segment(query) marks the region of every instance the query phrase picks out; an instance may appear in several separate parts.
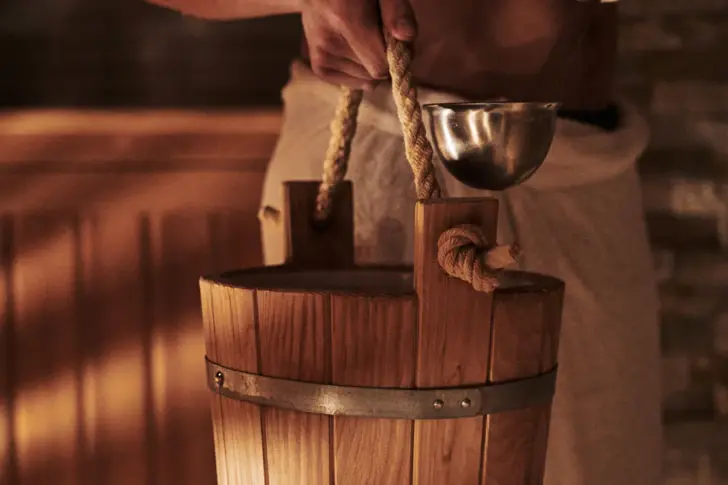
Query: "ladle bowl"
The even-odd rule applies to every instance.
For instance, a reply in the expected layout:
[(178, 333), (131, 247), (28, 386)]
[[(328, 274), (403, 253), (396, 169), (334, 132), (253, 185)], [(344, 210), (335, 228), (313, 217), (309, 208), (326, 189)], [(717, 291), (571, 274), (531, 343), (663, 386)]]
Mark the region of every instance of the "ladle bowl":
[(449, 173), (462, 183), (473, 188), (495, 191), (500, 191), (524, 182), (534, 174), (543, 163), (551, 146), (555, 131), (558, 103), (538, 102), (478, 102), (468, 103), (427, 104), (423, 106), (429, 116), (429, 124), (434, 150)]

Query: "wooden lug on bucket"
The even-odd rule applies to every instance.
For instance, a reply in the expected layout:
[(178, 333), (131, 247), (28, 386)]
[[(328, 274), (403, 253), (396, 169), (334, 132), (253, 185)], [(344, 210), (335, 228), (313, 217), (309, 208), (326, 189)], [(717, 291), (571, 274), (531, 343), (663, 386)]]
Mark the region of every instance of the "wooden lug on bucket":
[(354, 236), (353, 189), (350, 181), (344, 181), (337, 187), (330, 216), (324, 223), (317, 223), (312, 220), (320, 181), (298, 181), (284, 183), (284, 218), (287, 253), (286, 262), (297, 266), (322, 269), (347, 267), (354, 264)]

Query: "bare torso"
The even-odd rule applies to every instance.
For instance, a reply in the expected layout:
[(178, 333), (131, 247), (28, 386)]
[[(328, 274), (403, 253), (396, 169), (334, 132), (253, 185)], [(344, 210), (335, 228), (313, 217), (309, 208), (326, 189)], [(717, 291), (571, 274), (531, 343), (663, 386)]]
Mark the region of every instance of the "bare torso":
[(561, 101), (567, 109), (602, 109), (612, 98), (612, 83), (616, 42), (617, 3), (581, 2), (577, 0), (412, 0), (418, 27), (413, 74), (420, 84), (477, 99), (504, 97), (515, 100)]

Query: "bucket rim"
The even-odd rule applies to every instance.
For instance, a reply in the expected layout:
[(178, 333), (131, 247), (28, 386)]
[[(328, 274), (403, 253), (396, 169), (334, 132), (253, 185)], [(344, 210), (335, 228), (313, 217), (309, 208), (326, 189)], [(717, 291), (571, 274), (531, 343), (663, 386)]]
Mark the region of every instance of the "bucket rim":
[[(365, 296), (369, 297), (384, 296), (408, 298), (416, 295), (412, 265), (356, 265), (342, 268), (328, 269), (305, 268), (287, 264), (237, 269), (200, 277), (200, 282), (247, 290), (255, 290), (299, 294), (320, 294)], [(543, 293), (563, 290), (564, 282), (558, 278), (540, 273), (515, 270), (506, 270), (501, 273), (503, 283), (494, 292), (501, 294)]]

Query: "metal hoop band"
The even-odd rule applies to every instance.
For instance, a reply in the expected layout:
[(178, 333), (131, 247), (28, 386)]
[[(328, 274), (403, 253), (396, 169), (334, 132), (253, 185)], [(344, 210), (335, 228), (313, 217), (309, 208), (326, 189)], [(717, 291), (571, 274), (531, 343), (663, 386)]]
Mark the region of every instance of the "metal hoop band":
[(227, 398), (268, 406), (308, 413), (338, 416), (350, 416), (415, 420), (466, 418), (528, 408), (549, 403), (554, 396), (557, 369), (532, 377), (503, 383), (451, 388), (425, 389), (405, 389), (340, 386), (312, 383), (264, 376), (228, 368), (206, 359), (208, 383), (211, 390)]

